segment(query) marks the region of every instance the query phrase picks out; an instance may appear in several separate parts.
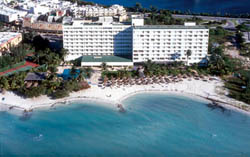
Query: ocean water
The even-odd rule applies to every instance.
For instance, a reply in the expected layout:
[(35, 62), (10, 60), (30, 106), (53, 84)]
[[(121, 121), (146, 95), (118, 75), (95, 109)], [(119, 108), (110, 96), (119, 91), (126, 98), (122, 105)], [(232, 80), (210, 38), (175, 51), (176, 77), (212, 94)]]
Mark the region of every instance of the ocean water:
[(103, 156), (114, 157), (118, 156), (125, 157), (150, 157), (154, 156), (161, 157), (181, 157), (185, 156), (200, 157), (204, 156), (221, 157), (235, 157), (250, 156), (250, 116), (229, 110), (215, 109), (207, 107), (205, 101), (175, 95), (159, 94), (151, 94), (138, 94), (127, 99), (122, 103), (126, 106), (127, 112), (121, 113), (114, 109), (99, 106), (94, 102), (75, 102), (69, 105), (61, 106), (55, 109), (34, 111), (31, 116), (25, 117), (15, 115), (5, 112), (0, 112), (0, 156), (6, 157), (19, 155), (20, 156), (70, 156), (99, 157)]
[(134, 6), (137, 2), (141, 3), (143, 7), (149, 8), (151, 5), (157, 7), (157, 8), (173, 10), (187, 11), (189, 10), (192, 12), (198, 13), (202, 12), (211, 13), (217, 13), (219, 12), (223, 14), (224, 13), (237, 14), (246, 13), (250, 13), (250, 7), (249, 9), (250, 4), (250, 0), (87, 0), (85, 1), (89, 1), (101, 4), (109, 5), (116, 4), (120, 4), (126, 6)]

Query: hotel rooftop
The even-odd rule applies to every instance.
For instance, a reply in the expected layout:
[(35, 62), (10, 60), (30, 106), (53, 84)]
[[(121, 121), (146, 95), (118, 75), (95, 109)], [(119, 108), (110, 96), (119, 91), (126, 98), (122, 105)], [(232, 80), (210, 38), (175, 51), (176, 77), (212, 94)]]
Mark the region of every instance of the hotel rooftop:
[(199, 25), (146, 25), (142, 26), (134, 26), (134, 29), (208, 29), (208, 27)]

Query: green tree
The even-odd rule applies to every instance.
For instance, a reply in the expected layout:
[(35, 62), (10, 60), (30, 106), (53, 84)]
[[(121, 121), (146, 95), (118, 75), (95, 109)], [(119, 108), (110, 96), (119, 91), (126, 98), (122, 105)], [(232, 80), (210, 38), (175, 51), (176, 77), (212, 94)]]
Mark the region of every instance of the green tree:
[(61, 58), (63, 62), (66, 55), (67, 55), (68, 51), (67, 49), (62, 48), (62, 50), (60, 52), (60, 60)]
[(3, 90), (4, 89), (8, 90), (10, 86), (8, 80), (5, 76), (1, 76), (3, 77), (0, 77), (0, 86)]
[(243, 33), (239, 32), (237, 32), (236, 35), (236, 40), (239, 45), (240, 48), (242, 48), (244, 44), (245, 40), (243, 36)]
[(43, 50), (44, 50), (49, 47), (49, 40), (48, 39), (44, 39), (42, 36), (38, 35), (37, 37), (36, 35), (33, 39), (33, 43), (32, 41), (33, 45), (34, 46), (36, 51)]
[(248, 26), (243, 23), (244, 24), (241, 24), (237, 26), (236, 27), (238, 31), (242, 32), (246, 32), (250, 31), (250, 27)]
[(84, 79), (84, 75), (83, 77), (84, 73), (84, 69), (81, 68), (79, 69), (80, 71), (77, 79), (80, 81), (83, 81)]
[(84, 68), (83, 71), (86, 75), (89, 79), (92, 75), (93, 71), (94, 70), (90, 67), (86, 67), (88, 68)]
[(139, 2), (136, 3), (134, 8), (136, 12), (140, 12), (142, 10), (142, 6), (141, 3), (137, 3)]
[(151, 13), (157, 13), (158, 9), (154, 6), (151, 5), (150, 8)]
[(77, 76), (77, 70), (75, 66), (72, 66), (72, 67), (70, 71), (70, 75), (74, 77), (76, 74)]
[(188, 63), (189, 59), (189, 58), (192, 54), (192, 52), (189, 48), (189, 51), (188, 49), (186, 53), (187, 59), (187, 65), (189, 65), (189, 61)]
[(101, 67), (103, 71), (107, 70), (107, 63), (103, 62), (101, 65)]
[(49, 71), (53, 74), (54, 74), (58, 71), (57, 66), (53, 65), (50, 65), (48, 68)]
[(69, 92), (67, 90), (59, 89), (57, 90), (52, 94), (52, 98), (57, 99), (69, 96)]

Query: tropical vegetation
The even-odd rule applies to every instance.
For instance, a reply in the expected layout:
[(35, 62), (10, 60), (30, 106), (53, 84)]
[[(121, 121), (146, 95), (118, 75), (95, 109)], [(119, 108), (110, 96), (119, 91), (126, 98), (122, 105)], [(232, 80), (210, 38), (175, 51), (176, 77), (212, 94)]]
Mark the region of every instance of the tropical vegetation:
[[(92, 69), (88, 68), (80, 69), (77, 73), (76, 78), (74, 72), (76, 71), (75, 67), (72, 67), (71, 72), (72, 77), (66, 80), (58, 76), (56, 72), (58, 67), (64, 60), (67, 51), (63, 49), (58, 52), (50, 49), (49, 45), (47, 40), (41, 37), (31, 33), (29, 33), (24, 35), (24, 39), (22, 44), (20, 46), (11, 48), (11, 53), (7, 53), (0, 57), (0, 67), (4, 67), (9, 64), (13, 64), (24, 60), (28, 60), (37, 64), (42, 65), (41, 68), (34, 68), (30, 70), (23, 72), (19, 72), (9, 76), (0, 76), (0, 87), (2, 91), (8, 90), (12, 91), (21, 96), (29, 98), (32, 97), (36, 97), (42, 95), (46, 95), (53, 98), (61, 98), (65, 96), (68, 96), (70, 92), (86, 89), (90, 87), (85, 80), (84, 73), (86, 73), (87, 77), (90, 77), (92, 73)], [(41, 81), (25, 81), (26, 76), (30, 72), (46, 72), (47, 74), (45, 79)], [(32, 55), (27, 56), (26, 50), (32, 50)]]
[(246, 13), (248, 14), (234, 14), (226, 13), (222, 14), (218, 12), (219, 13), (209, 13), (199, 12), (201, 13), (192, 12), (189, 10), (186, 11), (174, 10), (161, 9), (159, 10), (155, 7), (154, 6), (150, 6), (149, 10), (148, 8), (143, 8), (141, 4), (137, 2), (133, 7), (127, 7), (127, 10), (130, 12), (136, 12), (147, 13), (151, 13), (153, 9), (154, 12), (155, 10), (155, 12), (164, 10), (168, 11), (172, 14), (186, 15), (203, 16), (208, 16), (219, 17), (223, 17), (240, 18), (250, 18), (250, 14)]
[(11, 47), (10, 49), (3, 52), (2, 51), (2, 56), (0, 56), (0, 68), (4, 68), (4, 67), (13, 65), (20, 62), (24, 61), (24, 60), (27, 56), (28, 54), (33, 52), (34, 51), (31, 47), (30, 45), (24, 43), (22, 44), (21, 44), (16, 47)]

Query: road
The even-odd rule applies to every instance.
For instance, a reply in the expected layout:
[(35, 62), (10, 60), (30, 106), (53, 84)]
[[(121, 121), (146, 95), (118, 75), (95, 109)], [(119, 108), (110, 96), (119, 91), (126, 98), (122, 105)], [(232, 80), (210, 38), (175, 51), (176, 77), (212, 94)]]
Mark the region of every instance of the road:
[(218, 21), (227, 20), (227, 23), (224, 25), (222, 27), (228, 30), (236, 31), (234, 30), (236, 30), (235, 26), (236, 27), (235, 23), (240, 24), (244, 23), (245, 22), (250, 22), (250, 18), (237, 18), (223, 17), (219, 17), (207, 16), (203, 16), (187, 15), (183, 15), (173, 14), (172, 16), (175, 18), (180, 18), (185, 19), (195, 17), (200, 18), (204, 20), (211, 21)]
[(200, 18), (204, 20), (212, 20), (216, 21), (229, 20), (235, 20), (239, 22), (240, 23), (246, 22), (248, 21), (249, 23), (250, 19), (250, 18), (237, 18), (223, 17), (219, 17), (207, 16), (203, 16), (189, 15), (185, 15), (173, 14), (172, 16), (175, 18), (185, 18), (183, 19), (188, 18), (190, 18), (195, 17)]
[(232, 30), (232, 31), (236, 30), (236, 28), (235, 23), (230, 20), (227, 20), (227, 23), (224, 25), (222, 27), (228, 30)]

